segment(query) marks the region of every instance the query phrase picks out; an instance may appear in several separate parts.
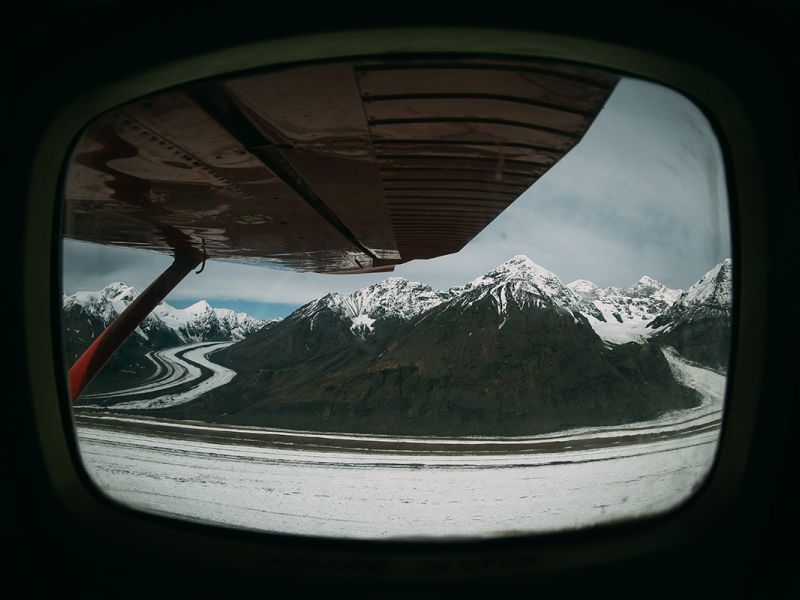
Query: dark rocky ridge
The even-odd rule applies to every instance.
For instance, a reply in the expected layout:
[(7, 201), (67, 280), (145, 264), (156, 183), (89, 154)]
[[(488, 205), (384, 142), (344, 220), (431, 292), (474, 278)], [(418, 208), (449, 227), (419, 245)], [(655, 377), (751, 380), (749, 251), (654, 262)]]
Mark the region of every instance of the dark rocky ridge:
[(732, 265), (729, 258), (707, 273), (678, 299), (669, 309), (649, 323), (648, 327), (656, 330), (651, 339), (654, 344), (673, 347), (686, 359), (721, 372), (727, 371), (730, 354), (731, 337), (732, 291)]

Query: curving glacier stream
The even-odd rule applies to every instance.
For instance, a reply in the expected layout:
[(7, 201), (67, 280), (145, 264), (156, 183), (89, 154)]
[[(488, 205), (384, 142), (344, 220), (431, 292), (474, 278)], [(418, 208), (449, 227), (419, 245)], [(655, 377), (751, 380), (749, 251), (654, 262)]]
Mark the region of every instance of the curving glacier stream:
[[(96, 404), (82, 405), (85, 409), (145, 409), (162, 408), (179, 405), (193, 400), (215, 388), (226, 384), (236, 376), (236, 372), (213, 362), (208, 357), (213, 353), (235, 343), (234, 342), (201, 342), (184, 345), (164, 350), (150, 352), (145, 356), (156, 365), (156, 371), (144, 383), (128, 388), (104, 393), (81, 395), (81, 401), (111, 400), (146, 395), (143, 399), (119, 402), (112, 404), (100, 405)], [(211, 373), (204, 376), (201, 366)], [(175, 388), (180, 388), (181, 392), (175, 392)]]

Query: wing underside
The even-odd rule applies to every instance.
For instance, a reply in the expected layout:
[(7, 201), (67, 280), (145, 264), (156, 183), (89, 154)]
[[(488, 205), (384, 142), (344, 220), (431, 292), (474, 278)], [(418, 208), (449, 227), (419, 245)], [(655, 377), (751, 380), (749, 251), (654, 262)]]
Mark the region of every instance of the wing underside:
[(139, 100), (100, 116), (82, 133), (71, 159), (65, 185), (65, 236), (77, 240), (160, 251), (176, 255), (199, 252), (211, 259), (259, 262), (292, 269), (335, 273), (391, 270), (395, 264), (457, 252), (544, 174), (582, 138), (617, 83), (616, 76), (582, 68), (539, 62), (453, 59), (407, 59), (316, 64), (191, 86)]

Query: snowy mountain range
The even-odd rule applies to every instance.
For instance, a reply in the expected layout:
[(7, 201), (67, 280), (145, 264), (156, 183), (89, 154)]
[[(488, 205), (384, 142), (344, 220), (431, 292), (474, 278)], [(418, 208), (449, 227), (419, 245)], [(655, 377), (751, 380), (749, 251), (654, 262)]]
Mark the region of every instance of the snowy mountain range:
[(662, 313), (677, 300), (683, 291), (668, 288), (649, 276), (643, 276), (632, 286), (626, 289), (613, 287), (602, 288), (590, 281), (580, 279), (567, 284), (569, 288), (599, 309), (607, 321), (622, 323), (629, 321), (649, 322)]
[[(208, 341), (241, 340), (257, 331), (268, 323), (245, 314), (222, 308), (213, 308), (203, 300), (183, 309), (178, 309), (164, 302), (160, 303), (127, 340), (115, 358), (118, 366), (132, 367), (129, 363), (141, 364), (145, 351), (193, 342)], [(74, 361), (83, 351), (138, 295), (137, 290), (120, 282), (113, 282), (99, 291), (84, 291), (62, 296), (64, 338), (67, 361)]]
[(523, 255), (516, 255), (490, 272), (465, 285), (442, 291), (436, 290), (427, 285), (397, 277), (393, 277), (346, 295), (335, 293), (328, 294), (307, 304), (288, 317), (294, 319), (308, 319), (310, 330), (319, 316), (328, 313), (350, 323), (349, 328), (354, 335), (367, 336), (388, 324), (409, 320), (443, 303), (458, 299), (462, 309), (488, 295), (497, 302), (499, 315), (508, 302), (520, 302), (522, 306), (547, 306), (559, 310), (563, 309), (576, 318), (580, 315), (589, 315), (600, 321), (605, 321), (603, 313), (591, 303), (584, 300), (565, 287), (556, 276)]
[(643, 342), (655, 335), (662, 335), (668, 322), (672, 322), (671, 329), (701, 313), (710, 317), (730, 320), (731, 300), (730, 259), (725, 261), (711, 270), (689, 290), (671, 289), (649, 276), (643, 276), (629, 288), (601, 287), (591, 281), (580, 279), (564, 285), (557, 276), (524, 255), (516, 255), (487, 274), (464, 285), (441, 291), (421, 283), (393, 277), (347, 295), (332, 293), (317, 299), (299, 309), (288, 318), (295, 320), (307, 319), (311, 330), (320, 314), (346, 322), (352, 334), (364, 337), (387, 325), (410, 320), (443, 303), (450, 303), (463, 310), (484, 297), (491, 297), (500, 316), (510, 303), (531, 308), (550, 308), (586, 321), (606, 344), (622, 344), (630, 342)]
[(606, 343), (616, 344), (634, 341), (642, 342), (653, 333), (646, 325), (670, 307), (684, 290), (671, 289), (649, 276), (644, 276), (629, 288), (601, 287), (582, 278), (567, 284), (569, 288), (600, 311), (604, 319), (590, 318), (590, 322), (597, 333)]
[(388, 322), (408, 320), (452, 297), (454, 292), (433, 290), (430, 286), (397, 277), (391, 277), (383, 281), (347, 295), (336, 293), (330, 293), (307, 304), (291, 315), (290, 318), (309, 320), (309, 329), (313, 329), (315, 320), (323, 313), (331, 313), (350, 323), (349, 328), (354, 334), (364, 336), (374, 333), (375, 329)]
[(322, 314), (345, 321), (353, 335), (369, 336), (386, 324), (409, 320), (443, 303), (458, 300), (454, 305), (466, 309), (473, 303), (487, 296), (491, 297), (501, 315), (510, 302), (523, 307), (540, 308), (547, 307), (564, 312), (576, 319), (585, 318), (606, 343), (621, 343), (643, 340), (654, 333), (646, 325), (668, 309), (682, 294), (683, 290), (673, 290), (646, 275), (629, 288), (603, 288), (583, 279), (564, 285), (557, 276), (524, 255), (516, 255), (490, 272), (464, 285), (441, 291), (424, 284), (394, 277), (346, 295), (335, 293), (328, 294), (307, 304), (288, 317), (294, 320), (307, 319), (310, 330)]
[[(197, 402), (163, 413), (178, 418), (199, 418), (232, 423), (331, 431), (361, 431), (374, 433), (517, 435), (557, 430), (561, 428), (626, 422), (697, 404), (696, 394), (676, 381), (661, 349), (664, 345), (679, 349), (674, 340), (662, 336), (682, 329), (690, 307), (708, 306), (711, 297), (730, 304), (729, 280), (709, 274), (688, 291), (672, 290), (646, 276), (628, 289), (603, 288), (582, 280), (565, 286), (556, 275), (520, 254), (468, 284), (443, 291), (395, 277), (349, 294), (329, 294), (306, 304), (283, 320), (216, 354), (214, 360), (239, 372), (235, 380)], [(729, 349), (722, 338), (707, 341), (725, 355)], [(723, 309), (716, 313), (719, 331), (728, 327)], [(673, 315), (668, 323), (655, 323), (659, 315)], [(669, 310), (680, 303), (686, 311)]]
[[(646, 276), (628, 288), (603, 288), (583, 279), (565, 285), (556, 275), (520, 254), (467, 284), (442, 291), (395, 276), (349, 294), (331, 293), (309, 302), (281, 321), (267, 324), (202, 302), (181, 310), (162, 303), (113, 358), (107, 377), (136, 377), (147, 373), (146, 350), (193, 341), (239, 339), (236, 343), (215, 353), (213, 360), (238, 372), (232, 381), (190, 403), (158, 410), (159, 416), (293, 429), (421, 435), (526, 435), (583, 426), (613, 425), (655, 417), (665, 411), (697, 406), (700, 397), (675, 378), (662, 350), (668, 348), (703, 366), (725, 371), (729, 351), (732, 284), (730, 260), (717, 265), (688, 290), (673, 290)], [(67, 351), (89, 343), (136, 296), (136, 291), (118, 282), (92, 294), (84, 292), (64, 297)]]

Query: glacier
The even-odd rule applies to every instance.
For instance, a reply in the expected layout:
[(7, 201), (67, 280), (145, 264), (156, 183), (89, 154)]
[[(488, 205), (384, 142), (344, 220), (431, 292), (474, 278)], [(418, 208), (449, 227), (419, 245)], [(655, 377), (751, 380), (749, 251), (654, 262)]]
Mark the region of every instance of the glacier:
[[(224, 438), (235, 433), (211, 424), (175, 423), (173, 433), (154, 435), (135, 432), (135, 417), (124, 432), (103, 424), (129, 418), (104, 415), (79, 423), (77, 431), (82, 460), (92, 480), (110, 497), (130, 507), (157, 514), (237, 528), (302, 535), (370, 539), (473, 538), (548, 532), (583, 528), (662, 513), (678, 507), (700, 487), (711, 470), (717, 450), (725, 384), (725, 377), (689, 364), (672, 354), (669, 361), (677, 374), (696, 387), (704, 399), (702, 407), (663, 416), (651, 422), (625, 426), (577, 430), (527, 438), (400, 438), (394, 451), (377, 451), (371, 446), (382, 437), (318, 433), (298, 444), (290, 442), (303, 432), (261, 430), (287, 438), (283, 443), (244, 444), (226, 443)], [(214, 443), (179, 434), (204, 429), (219, 438)], [(403, 450), (403, 442), (441, 448), (438, 453)], [(356, 444), (347, 451), (325, 446), (343, 438)], [(470, 443), (473, 451), (447, 452), (448, 445)], [(487, 443), (508, 447), (508, 451), (480, 452)], [(534, 450), (518, 451), (520, 444), (534, 444)], [(590, 449), (580, 447), (590, 441), (596, 442)], [(238, 428), (249, 433), (259, 428)]]

